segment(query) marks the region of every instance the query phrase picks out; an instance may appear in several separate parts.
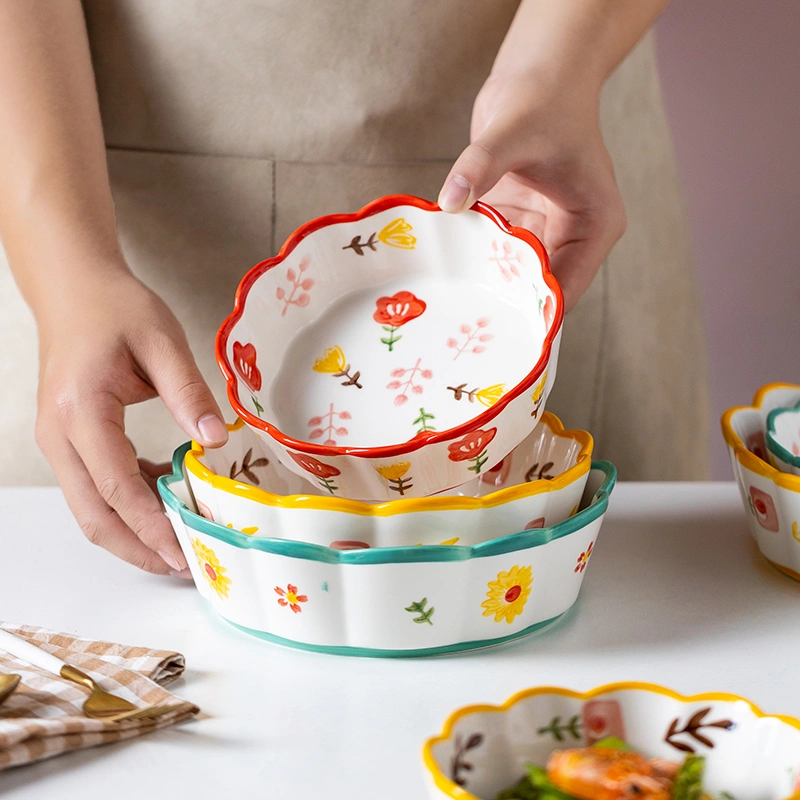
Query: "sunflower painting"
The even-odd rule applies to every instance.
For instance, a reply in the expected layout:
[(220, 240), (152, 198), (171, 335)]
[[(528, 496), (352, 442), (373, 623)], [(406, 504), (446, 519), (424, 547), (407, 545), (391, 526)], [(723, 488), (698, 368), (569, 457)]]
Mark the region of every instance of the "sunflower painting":
[(221, 565), (214, 551), (205, 545), (199, 539), (195, 538), (192, 541), (192, 546), (204, 576), (213, 590), (215, 591), (220, 598), (228, 598), (231, 580), (225, 573), (227, 572), (226, 568)]
[(532, 567), (515, 565), (507, 572), (500, 572), (496, 579), (488, 583), (487, 599), (481, 604), (484, 609), (483, 616), (494, 616), (494, 622), (500, 622), (504, 620), (509, 624), (523, 611), (529, 597), (533, 580)]

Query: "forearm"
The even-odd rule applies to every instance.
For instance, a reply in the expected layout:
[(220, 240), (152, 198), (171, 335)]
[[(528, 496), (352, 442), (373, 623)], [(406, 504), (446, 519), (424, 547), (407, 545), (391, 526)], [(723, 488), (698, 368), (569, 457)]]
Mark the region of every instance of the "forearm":
[(18, 284), (35, 313), (47, 307), (70, 286), (99, 271), (124, 269), (116, 233), (101, 124), (86, 31), (80, 0), (27, 0), (0, 3), (0, 158), (0, 234)]
[(588, 89), (598, 91), (611, 73), (632, 49), (668, 4), (670, 0), (523, 0), (495, 61), (493, 74), (498, 75), (531, 72), (538, 76), (549, 75), (554, 84), (564, 86), (573, 81)]

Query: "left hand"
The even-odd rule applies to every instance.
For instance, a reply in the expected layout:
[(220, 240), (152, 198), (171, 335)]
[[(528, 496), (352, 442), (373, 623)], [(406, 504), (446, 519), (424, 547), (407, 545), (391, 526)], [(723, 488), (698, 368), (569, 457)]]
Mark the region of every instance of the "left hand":
[(493, 75), (487, 80), (474, 103), (470, 143), (450, 171), (438, 199), (444, 211), (458, 212), (468, 208), (478, 199), (485, 199), (514, 225), (530, 229), (542, 240), (550, 256), (552, 269), (564, 291), (566, 310), (570, 311), (591, 282), (605, 258), (625, 230), (625, 211), (608, 152), (602, 139), (599, 122), (599, 90), (541, 78), (541, 74)]

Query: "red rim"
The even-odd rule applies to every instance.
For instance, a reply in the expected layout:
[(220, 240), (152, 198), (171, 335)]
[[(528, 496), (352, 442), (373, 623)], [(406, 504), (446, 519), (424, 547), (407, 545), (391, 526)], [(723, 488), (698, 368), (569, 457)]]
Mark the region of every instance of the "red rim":
[(480, 202), (473, 204), (472, 209), (490, 219), (504, 232), (524, 241), (534, 249), (542, 264), (544, 281), (555, 295), (556, 303), (555, 317), (543, 343), (541, 356), (532, 371), (519, 383), (486, 411), (458, 426), (441, 431), (422, 434), (407, 442), (379, 447), (344, 447), (319, 445), (290, 437), (268, 422), (254, 415), (243, 407), (239, 399), (237, 381), (226, 354), (227, 340), (234, 326), (242, 316), (248, 293), (257, 279), (266, 272), (281, 263), (305, 237), (320, 229), (334, 224), (358, 221), (396, 206), (410, 206), (427, 211), (443, 213), (437, 203), (408, 195), (391, 195), (374, 200), (354, 214), (332, 214), (309, 221), (290, 235), (276, 256), (258, 263), (245, 274), (236, 291), (233, 312), (225, 319), (218, 332), (215, 345), (217, 362), (226, 380), (228, 398), (235, 412), (250, 425), (265, 432), (286, 447), (299, 452), (322, 456), (349, 455), (368, 458), (390, 458), (413, 452), (426, 445), (458, 438), (489, 423), (512, 401), (531, 388), (541, 376), (550, 357), (553, 343), (562, 326), (564, 315), (564, 302), (561, 287), (551, 272), (549, 258), (541, 241), (530, 231), (512, 226), (492, 207)]

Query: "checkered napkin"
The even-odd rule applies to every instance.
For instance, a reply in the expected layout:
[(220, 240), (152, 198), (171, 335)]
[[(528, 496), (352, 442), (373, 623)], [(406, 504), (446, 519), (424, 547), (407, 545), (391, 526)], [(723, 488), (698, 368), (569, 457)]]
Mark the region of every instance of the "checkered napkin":
[(22, 679), (18, 688), (0, 707), (0, 770), (55, 756), (68, 751), (128, 739), (184, 720), (199, 712), (197, 707), (170, 694), (162, 686), (179, 677), (185, 669), (184, 657), (178, 653), (82, 639), (36, 627), (1, 623), (3, 629), (32, 643), (92, 676), (106, 690), (139, 706), (167, 704), (177, 706), (175, 711), (155, 719), (126, 721), (116, 723), (90, 719), (82, 715), (81, 708), (88, 695), (86, 690), (73, 683), (19, 660), (0, 649), (0, 673), (18, 673)]

